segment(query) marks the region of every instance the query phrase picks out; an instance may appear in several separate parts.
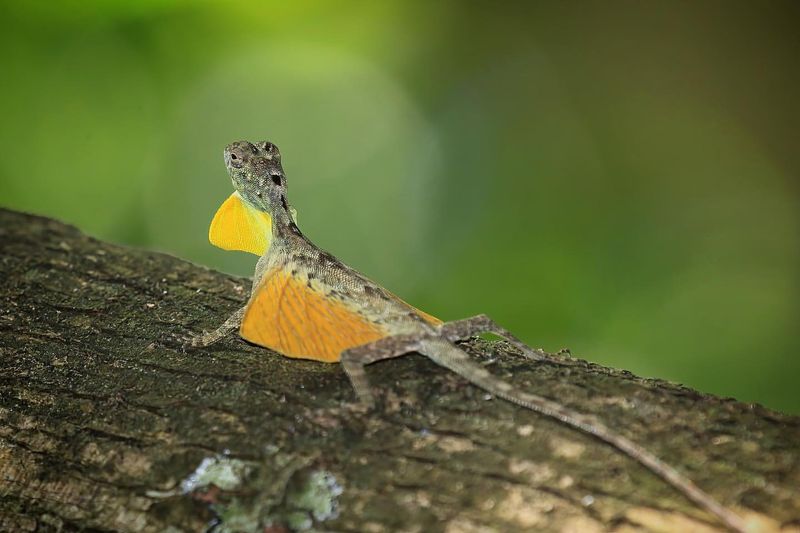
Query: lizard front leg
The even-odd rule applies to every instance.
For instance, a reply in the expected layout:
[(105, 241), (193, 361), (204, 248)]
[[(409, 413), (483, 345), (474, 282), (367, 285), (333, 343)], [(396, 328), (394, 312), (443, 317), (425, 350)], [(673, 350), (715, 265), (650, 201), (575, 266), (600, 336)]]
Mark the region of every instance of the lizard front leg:
[[(236, 311), (221, 325), (213, 331), (190, 336), (189, 338), (184, 340), (184, 347), (189, 348), (203, 348), (212, 345), (240, 327), (247, 305), (245, 305)], [(268, 260), (267, 253), (259, 259), (256, 265), (251, 288), (251, 296), (256, 293), (258, 287), (265, 273)]]
[(213, 331), (192, 336), (185, 342), (185, 346), (189, 348), (201, 348), (209, 346), (217, 342), (239, 327), (245, 312), (247, 306), (243, 306), (232, 314), (223, 324)]

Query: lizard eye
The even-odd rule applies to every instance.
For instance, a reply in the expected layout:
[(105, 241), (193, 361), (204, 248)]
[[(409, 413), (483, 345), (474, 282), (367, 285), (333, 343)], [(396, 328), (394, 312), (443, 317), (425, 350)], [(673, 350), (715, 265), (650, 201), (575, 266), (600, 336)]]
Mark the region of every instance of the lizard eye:
[(231, 150), (228, 155), (229, 159), (228, 160), (230, 165), (235, 168), (241, 168), (244, 162), (244, 160), (240, 154), (239, 156), (235, 150)]

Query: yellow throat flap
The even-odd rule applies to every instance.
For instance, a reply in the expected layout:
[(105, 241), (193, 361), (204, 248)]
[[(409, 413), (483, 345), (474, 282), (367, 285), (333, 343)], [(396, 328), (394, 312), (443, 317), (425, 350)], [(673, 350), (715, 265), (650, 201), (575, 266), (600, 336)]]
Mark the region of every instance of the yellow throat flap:
[(234, 192), (225, 201), (216, 212), (209, 229), (209, 240), (213, 245), (226, 250), (244, 251), (260, 256), (264, 255), (271, 241), (271, 217), (266, 213), (258, 210), (250, 205), (240, 196), (238, 192)]

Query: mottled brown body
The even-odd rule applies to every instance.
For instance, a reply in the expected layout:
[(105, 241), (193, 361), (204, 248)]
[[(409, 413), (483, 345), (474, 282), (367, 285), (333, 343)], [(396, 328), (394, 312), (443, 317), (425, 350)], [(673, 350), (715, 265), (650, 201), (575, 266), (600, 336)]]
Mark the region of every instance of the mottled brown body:
[[(526, 357), (537, 360), (547, 356), (540, 351), (532, 349), (484, 315), (446, 324), (416, 309), (314, 245), (297, 227), (286, 198), (286, 179), (277, 149), (272, 143), (239, 141), (225, 149), (225, 162), (236, 190), (248, 210), (254, 210), (256, 220), (267, 214), (271, 220), (271, 236), (260, 236), (268, 245), (257, 264), (250, 301), (213, 332), (193, 338), (191, 346), (208, 346), (238, 327), (243, 338), (288, 356), (342, 363), (361, 402), (367, 406), (374, 403), (363, 367), (376, 361), (417, 351), (489, 392), (516, 404), (554, 418), (605, 441), (651, 470), (698, 505), (715, 515), (729, 528), (744, 532), (745, 526), (741, 519), (695, 485), (673, 467), (664, 463), (648, 451), (594, 420), (568, 409), (554, 401), (516, 389), (510, 384), (492, 376), (455, 345), (455, 341), (486, 332), (504, 337)], [(238, 242), (244, 236), (236, 235), (231, 238)]]
[(288, 247), (275, 245), (268, 253), (263, 265), (264, 273), (255, 290), (245, 312), (240, 330), (242, 337), (253, 343), (270, 348), (289, 357), (307, 358), (325, 362), (338, 362), (346, 350), (395, 335), (429, 332), (431, 326), (441, 324), (439, 320), (416, 309), (307, 242), (299, 234), (294, 244)]

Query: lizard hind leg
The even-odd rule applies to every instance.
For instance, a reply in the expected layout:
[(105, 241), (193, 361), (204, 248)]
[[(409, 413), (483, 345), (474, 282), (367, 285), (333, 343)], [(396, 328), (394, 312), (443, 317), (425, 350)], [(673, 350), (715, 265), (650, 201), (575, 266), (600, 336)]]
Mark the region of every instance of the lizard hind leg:
[(374, 403), (374, 397), (364, 370), (364, 366), (381, 360), (397, 357), (415, 351), (419, 348), (420, 338), (406, 335), (394, 335), (348, 349), (341, 353), (340, 361), (352, 385), (358, 400), (364, 407), (372, 407)]
[(469, 318), (445, 323), (440, 326), (440, 332), (449, 342), (454, 342), (485, 333), (490, 333), (498, 336), (504, 339), (510, 344), (519, 350), (524, 357), (533, 360), (552, 360), (549, 354), (540, 349), (531, 348), (515, 336), (509, 331), (499, 325), (492, 319), (483, 313)]

